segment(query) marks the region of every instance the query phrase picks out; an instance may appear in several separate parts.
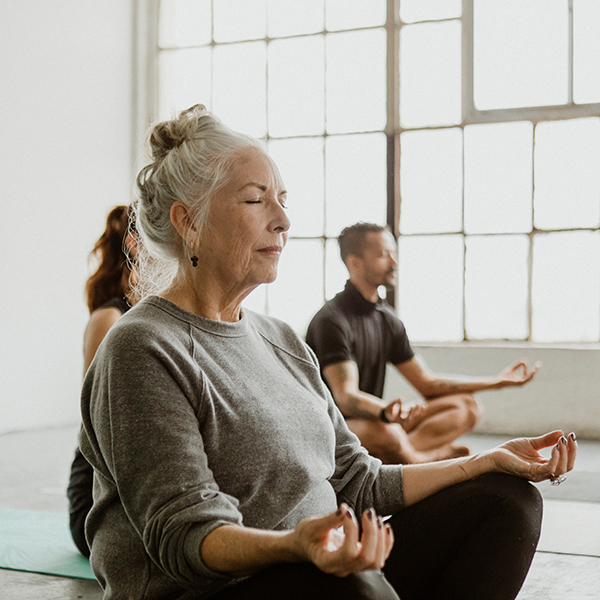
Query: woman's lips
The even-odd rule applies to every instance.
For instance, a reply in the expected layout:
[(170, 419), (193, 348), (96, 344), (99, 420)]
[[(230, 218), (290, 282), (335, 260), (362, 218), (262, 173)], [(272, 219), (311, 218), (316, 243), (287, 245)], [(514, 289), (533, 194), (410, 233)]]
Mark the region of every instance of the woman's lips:
[(282, 250), (282, 246), (270, 246), (268, 247), (262, 248), (257, 251), (264, 254), (278, 255), (281, 254)]

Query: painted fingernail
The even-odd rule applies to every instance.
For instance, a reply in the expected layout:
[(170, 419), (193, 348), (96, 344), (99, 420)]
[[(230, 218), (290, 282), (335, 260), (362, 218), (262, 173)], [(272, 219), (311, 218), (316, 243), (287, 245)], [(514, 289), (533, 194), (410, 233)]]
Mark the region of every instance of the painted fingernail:
[(570, 433), (569, 437), (570, 437), (572, 441), (576, 441), (576, 436), (574, 432)]
[(390, 535), (392, 530), (390, 525), (386, 523), (385, 528), (386, 528), (386, 532), (389, 536)]
[(368, 510), (367, 514), (367, 518), (372, 521), (374, 517), (375, 514), (373, 509), (372, 508)]
[(567, 440), (566, 437), (563, 436), (560, 440), (563, 444), (567, 444)]
[(338, 516), (340, 516), (342, 512), (342, 508), (341, 506), (337, 509), (336, 514)]
[(354, 520), (354, 514), (352, 508), (348, 507), (347, 510), (346, 518), (348, 518), (352, 520)]
[(377, 519), (377, 524), (379, 529), (381, 529), (383, 524), (382, 519), (380, 516)]

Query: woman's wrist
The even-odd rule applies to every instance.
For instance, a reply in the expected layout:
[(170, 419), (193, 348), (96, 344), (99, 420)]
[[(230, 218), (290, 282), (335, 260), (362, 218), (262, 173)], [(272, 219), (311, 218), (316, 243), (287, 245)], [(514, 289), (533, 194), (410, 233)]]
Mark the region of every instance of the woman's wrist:
[(306, 554), (299, 540), (296, 530), (287, 530), (276, 540), (276, 551), (282, 562), (288, 562), (293, 563), (309, 561), (309, 557)]
[(486, 451), (470, 456), (466, 457), (462, 466), (466, 474), (468, 479), (472, 479), (488, 473), (497, 471), (496, 462), (493, 460), (492, 451)]

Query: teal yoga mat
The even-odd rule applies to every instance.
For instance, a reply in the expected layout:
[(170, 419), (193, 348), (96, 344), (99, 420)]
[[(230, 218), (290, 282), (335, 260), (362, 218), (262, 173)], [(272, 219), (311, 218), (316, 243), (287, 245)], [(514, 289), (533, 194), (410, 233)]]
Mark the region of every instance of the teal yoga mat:
[(88, 560), (79, 553), (70, 536), (68, 521), (68, 515), (64, 514), (7, 508), (0, 507), (0, 568), (10, 569), (86, 579), (95, 579)]

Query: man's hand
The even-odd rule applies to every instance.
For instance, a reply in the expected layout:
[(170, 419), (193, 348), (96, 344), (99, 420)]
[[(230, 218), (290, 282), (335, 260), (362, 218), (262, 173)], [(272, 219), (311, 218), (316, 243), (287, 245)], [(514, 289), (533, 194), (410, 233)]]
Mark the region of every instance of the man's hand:
[(423, 417), (427, 409), (427, 404), (423, 402), (417, 402), (411, 405), (406, 409), (403, 410), (402, 405), (402, 400), (399, 397), (388, 404), (384, 409), (384, 413), (389, 422), (399, 424), (405, 429), (411, 427), (415, 421)]
[(498, 376), (498, 383), (497, 387), (520, 386), (530, 381), (535, 375), (541, 366), (541, 362), (537, 362), (530, 368), (526, 360), (522, 359), (516, 363), (504, 369)]

